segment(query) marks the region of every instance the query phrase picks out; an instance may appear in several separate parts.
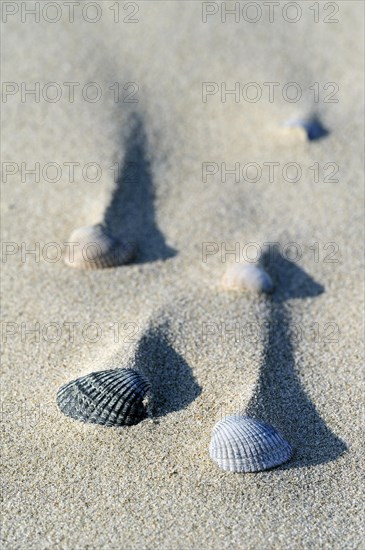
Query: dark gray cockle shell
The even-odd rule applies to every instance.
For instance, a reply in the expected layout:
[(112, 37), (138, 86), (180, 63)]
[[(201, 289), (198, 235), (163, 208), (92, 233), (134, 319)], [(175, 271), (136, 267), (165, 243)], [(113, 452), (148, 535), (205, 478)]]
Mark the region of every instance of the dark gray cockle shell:
[(57, 394), (57, 405), (64, 414), (82, 422), (94, 423), (106, 426), (122, 426), (136, 424), (148, 416), (145, 404), (147, 394), (150, 388), (150, 382), (137, 371), (127, 368), (94, 372), (70, 382), (60, 388)]
[(81, 227), (73, 231), (68, 241), (69, 249), (65, 256), (65, 263), (69, 266), (81, 269), (97, 269), (120, 266), (129, 262), (135, 257), (135, 243), (123, 242), (117, 239), (105, 228), (103, 224), (97, 224), (95, 225)]
[(211, 458), (225, 471), (238, 472), (255, 472), (265, 470), (279, 465), (289, 460), (292, 454), (292, 449), (289, 444), (276, 429), (265, 423), (246, 416), (235, 415), (226, 417), (214, 426), (209, 450)]

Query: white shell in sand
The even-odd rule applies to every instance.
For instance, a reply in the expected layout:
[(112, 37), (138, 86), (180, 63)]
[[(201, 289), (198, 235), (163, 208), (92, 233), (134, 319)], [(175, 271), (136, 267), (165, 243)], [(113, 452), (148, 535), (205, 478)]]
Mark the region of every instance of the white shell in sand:
[(228, 290), (248, 290), (260, 293), (271, 293), (274, 289), (273, 283), (267, 272), (262, 268), (255, 264), (243, 263), (230, 265), (223, 277), (222, 282), (223, 287)]
[(134, 258), (135, 252), (135, 247), (134, 243), (122, 242), (111, 235), (102, 224), (97, 224), (76, 229), (71, 235), (68, 241), (68, 248), (65, 257), (65, 262), (67, 266), (83, 269), (96, 269), (119, 266), (128, 263)]
[(275, 428), (261, 421), (242, 415), (234, 415), (225, 418), (216, 424), (213, 430), (209, 451), (211, 459), (223, 470), (233, 472), (256, 472), (266, 470), (282, 464), (290, 459), (293, 451), (291, 446)]

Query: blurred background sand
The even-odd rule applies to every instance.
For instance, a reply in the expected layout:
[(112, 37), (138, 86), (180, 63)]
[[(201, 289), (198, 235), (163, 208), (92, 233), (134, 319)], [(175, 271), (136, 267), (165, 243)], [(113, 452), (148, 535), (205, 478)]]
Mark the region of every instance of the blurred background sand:
[[(84, 20), (80, 4), (71, 23), (64, 5), (59, 22), (21, 22), (20, 11), (3, 24), (3, 82), (40, 84), (40, 102), (16, 92), (3, 103), (3, 161), (20, 168), (2, 184), (2, 240), (14, 244), (14, 253), (3, 256), (3, 398), (4, 540), (7, 548), (308, 548), (360, 548), (362, 531), (360, 469), (363, 458), (360, 412), (363, 367), (363, 3), (338, 1), (339, 13), (333, 16), (320, 1), (318, 24), (307, 2), (298, 2), (303, 14), (296, 24), (285, 21), (281, 4), (271, 24), (266, 7), (256, 24), (227, 17), (225, 24), (219, 11), (202, 22), (202, 3), (161, 1), (120, 3), (120, 22), (114, 22), (115, 2), (100, 2), (101, 18), (93, 24)], [(57, 411), (54, 397), (60, 385), (90, 371), (125, 365), (132, 359), (152, 377), (156, 394), (156, 418), (127, 429), (110, 429), (73, 422)], [(277, 426), (297, 450), (293, 460), (281, 468), (257, 474), (237, 475), (222, 472), (207, 456), (211, 430), (218, 418), (245, 409)], [(139, 241), (138, 260), (129, 266), (97, 272), (82, 272), (65, 267), (62, 261), (47, 261), (57, 248), (44, 246), (52, 242), (63, 248), (73, 228), (107, 218), (117, 234)], [(221, 242), (246, 254), (250, 242), (259, 251), (267, 241), (278, 242), (281, 255), (269, 259), (268, 268), (278, 286), (273, 298), (223, 292), (219, 283), (225, 268)], [(202, 181), (203, 162), (227, 165), (257, 163), (263, 170), (260, 182), (222, 180), (220, 172)], [(285, 134), (281, 122), (315, 111), (329, 134), (324, 140), (302, 141), (296, 132)], [(220, 99), (221, 83), (232, 89), (236, 83), (259, 83), (263, 98), (255, 103)], [(287, 82), (296, 82), (304, 92), (297, 104), (285, 100), (281, 92)], [(303, 174), (296, 184), (285, 180), (282, 169), (287, 162), (298, 162)], [(85, 85), (95, 81), (103, 95), (98, 102), (87, 101), (81, 96)], [(220, 91), (202, 101), (202, 82), (216, 82)], [(97, 163), (103, 171), (99, 180), (92, 183), (93, 172), (81, 173), (87, 163)], [(59, 102), (46, 100), (56, 88), (43, 88), (49, 82), (57, 82), (63, 92)], [(30, 168), (40, 162), (40, 179), (21, 173), (21, 163)], [(338, 84), (337, 103), (324, 102), (333, 88), (323, 89), (329, 81)], [(217, 253), (202, 260), (202, 243), (217, 243)], [(302, 255), (295, 263), (288, 258), (290, 241), (297, 243)], [(41, 174), (48, 162), (62, 166), (59, 181), (52, 171)], [(30, 254), (22, 258), (22, 242), (31, 250), (40, 243), (39, 259)], [(280, 163), (271, 184), (264, 163)], [(279, 82), (272, 104), (264, 82)], [(74, 103), (69, 101), (66, 82), (76, 82)], [(116, 103), (110, 88), (119, 82), (121, 102)], [(122, 167), (118, 183), (113, 180), (113, 163)], [(317, 81), (321, 95), (315, 104), (312, 87)], [(70, 181), (68, 165), (76, 161), (74, 182)], [(319, 181), (314, 181), (313, 164), (321, 166)], [(332, 177), (329, 162), (338, 165), (340, 172)], [(324, 23), (324, 17), (339, 19), (338, 23)], [(39, 324), (39, 335), (26, 332)], [(95, 18), (92, 8), (83, 14)], [(48, 19), (56, 18), (49, 7)]]

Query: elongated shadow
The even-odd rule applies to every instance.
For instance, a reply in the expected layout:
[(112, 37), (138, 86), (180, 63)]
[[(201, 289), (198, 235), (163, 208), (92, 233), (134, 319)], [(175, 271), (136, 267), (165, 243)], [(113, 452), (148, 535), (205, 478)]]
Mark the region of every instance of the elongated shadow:
[(295, 450), (294, 458), (281, 468), (301, 467), (328, 462), (337, 458), (347, 450), (347, 445), (328, 428), (304, 390), (298, 377), (295, 365), (294, 350), (296, 337), (290, 311), (294, 304), (288, 305), (287, 300), (315, 297), (324, 292), (324, 287), (316, 282), (297, 265), (283, 258), (275, 249), (270, 255), (266, 254), (263, 259), (276, 284), (276, 290), (268, 302), (268, 320), (263, 363), (257, 388), (248, 406), (246, 413), (251, 416), (265, 421), (278, 428), (293, 446)]
[(155, 213), (155, 201), (154, 184), (149, 161), (147, 155), (147, 142), (142, 119), (135, 114), (129, 121), (130, 129), (126, 142), (126, 148), (124, 160), (119, 172), (111, 201), (105, 212), (103, 222), (112, 234), (124, 241), (135, 242), (138, 250), (135, 263), (142, 263), (168, 259), (176, 255), (176, 250), (167, 245), (164, 237), (157, 224)]
[(160, 417), (172, 412), (186, 408), (201, 392), (201, 388), (197, 383), (188, 364), (181, 355), (177, 353), (170, 342), (168, 323), (164, 323), (160, 326), (148, 329), (140, 341), (134, 359), (134, 367), (147, 376), (151, 383), (153, 396), (152, 413), (154, 417)]

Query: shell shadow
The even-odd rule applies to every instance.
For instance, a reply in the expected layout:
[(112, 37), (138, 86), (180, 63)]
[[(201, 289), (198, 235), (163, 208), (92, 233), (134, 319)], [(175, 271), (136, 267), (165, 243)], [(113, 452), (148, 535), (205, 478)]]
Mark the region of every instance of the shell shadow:
[(305, 122), (304, 126), (307, 132), (309, 142), (310, 141), (314, 141), (322, 139), (328, 136), (329, 132), (323, 125), (317, 115), (314, 115)]
[(295, 468), (324, 463), (334, 460), (347, 450), (347, 445), (328, 428), (302, 386), (295, 367), (295, 335), (290, 311), (293, 306), (285, 303), (289, 300), (311, 298), (318, 296), (324, 292), (324, 287), (315, 281), (296, 264), (282, 257), (278, 250), (274, 249), (272, 253), (264, 255), (263, 262), (276, 283), (276, 291), (268, 301), (268, 315), (264, 351), (264, 358), (257, 387), (246, 410), (245, 414), (264, 421), (278, 428), (287, 438), (294, 448), (294, 455), (292, 460), (281, 467), (282, 469)]
[(155, 202), (154, 183), (147, 154), (147, 141), (142, 119), (135, 114), (130, 119), (123, 164), (116, 179), (116, 183), (109, 206), (106, 209), (104, 216), (103, 223), (112, 234), (124, 241), (135, 242), (138, 248), (135, 264), (167, 259), (176, 255), (176, 250), (166, 244), (165, 238), (158, 226), (155, 214)]
[(202, 390), (196, 381), (188, 364), (182, 356), (176, 352), (172, 344), (168, 324), (164, 323), (156, 327), (149, 328), (144, 334), (140, 340), (134, 357), (133, 366), (148, 378), (152, 386), (153, 397), (151, 414), (155, 417), (162, 417), (172, 412), (184, 409), (199, 396)]

